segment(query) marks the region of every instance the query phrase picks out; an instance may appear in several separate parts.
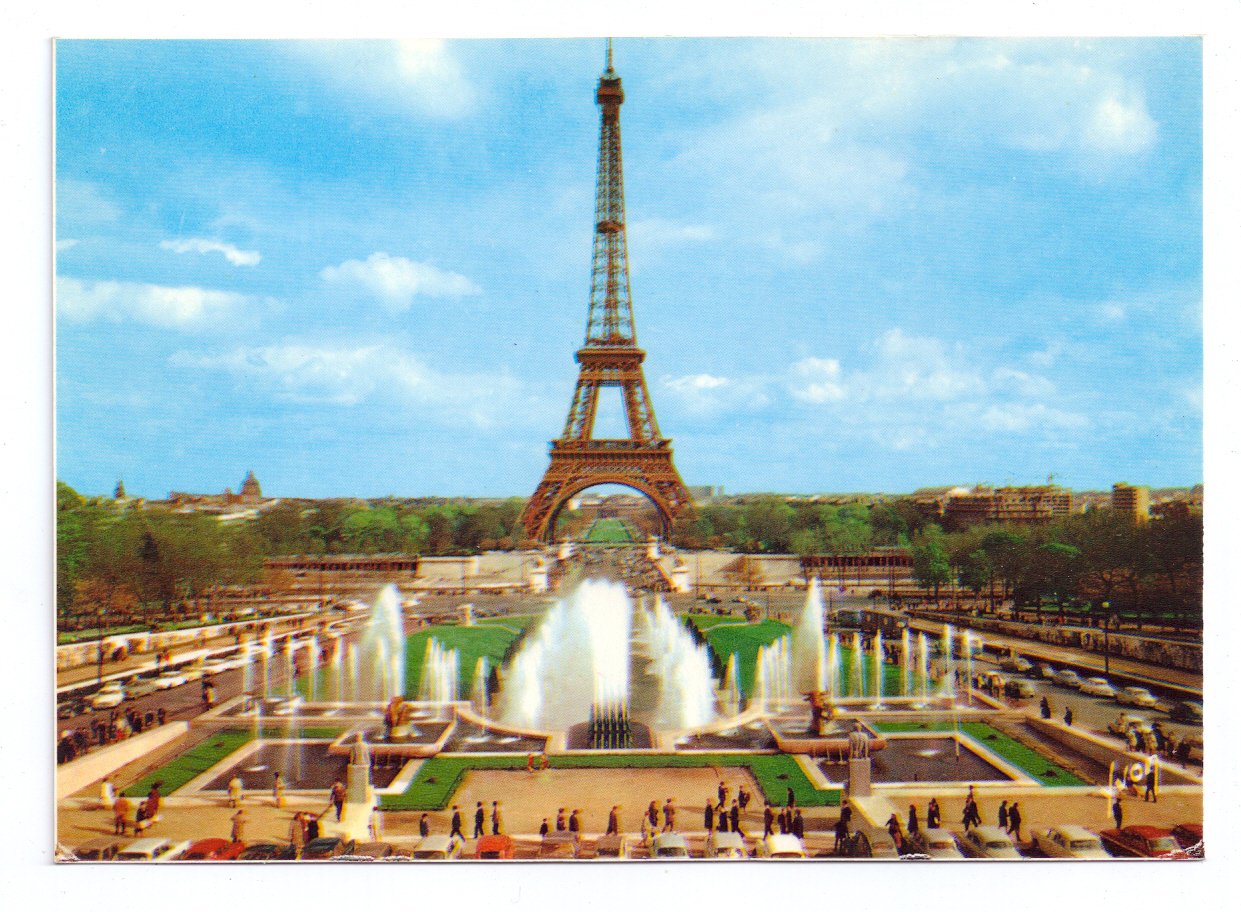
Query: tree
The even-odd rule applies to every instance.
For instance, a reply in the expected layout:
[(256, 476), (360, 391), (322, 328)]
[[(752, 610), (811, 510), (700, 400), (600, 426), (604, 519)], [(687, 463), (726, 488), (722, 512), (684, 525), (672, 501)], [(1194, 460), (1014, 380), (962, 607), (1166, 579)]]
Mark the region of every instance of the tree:
[(935, 599), (939, 599), (939, 587), (951, 579), (951, 566), (940, 535), (926, 535), (921, 537), (912, 550), (913, 574), (920, 587), (933, 589)]

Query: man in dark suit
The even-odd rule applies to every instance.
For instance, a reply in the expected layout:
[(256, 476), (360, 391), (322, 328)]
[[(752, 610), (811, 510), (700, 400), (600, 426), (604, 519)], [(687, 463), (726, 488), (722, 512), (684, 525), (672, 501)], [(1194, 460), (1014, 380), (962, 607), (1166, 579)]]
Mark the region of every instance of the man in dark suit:
[(462, 817), (458, 806), (454, 805), (451, 823), (450, 837), (456, 836), (464, 840), (465, 838), (462, 829)]
[(486, 816), (483, 804), (480, 800), (477, 804), (474, 819), (474, 831), (473, 838), (477, 839), (485, 834), (485, 822)]

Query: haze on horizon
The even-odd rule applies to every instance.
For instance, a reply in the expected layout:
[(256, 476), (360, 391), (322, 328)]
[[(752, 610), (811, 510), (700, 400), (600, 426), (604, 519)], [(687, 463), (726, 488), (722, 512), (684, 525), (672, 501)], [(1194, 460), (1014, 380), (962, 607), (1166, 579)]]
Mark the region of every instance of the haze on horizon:
[[(686, 483), (740, 491), (904, 493), (932, 485), (1057, 483), (1076, 490), (1106, 490), (1114, 481), (1182, 488), (1202, 482), (1202, 83), (1199, 39), (735, 40), (618, 40), (632, 297), (655, 409)], [(129, 493), (157, 499), (171, 490), (218, 492), (253, 469), (269, 496), (529, 496), (567, 413), (586, 318), (598, 123), (592, 92), (604, 59), (601, 41), (515, 40), (438, 42), (58, 41), (56, 51), (57, 477), (86, 494), (107, 494), (122, 477)]]

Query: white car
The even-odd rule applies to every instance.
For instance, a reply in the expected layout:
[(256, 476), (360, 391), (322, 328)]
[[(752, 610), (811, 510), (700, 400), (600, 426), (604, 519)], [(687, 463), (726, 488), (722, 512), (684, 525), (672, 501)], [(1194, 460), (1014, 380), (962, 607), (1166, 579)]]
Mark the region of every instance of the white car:
[(1082, 681), (1076, 671), (1072, 669), (1066, 668), (1056, 672), (1053, 681), (1059, 685), (1075, 689), (1080, 689)]
[(1099, 837), (1079, 825), (1061, 825), (1038, 831), (1033, 834), (1033, 842), (1036, 849), (1043, 855), (1053, 858), (1107, 859), (1112, 857), (1104, 848)]
[(771, 834), (759, 841), (756, 847), (756, 856), (762, 858), (785, 859), (798, 859), (807, 857), (802, 841), (792, 834)]
[(439, 835), (430, 835), (422, 839), (412, 850), (411, 857), (415, 860), (447, 860), (459, 858), (461, 854), (462, 845), (460, 841), (454, 837)]
[(122, 685), (116, 681), (111, 681), (104, 684), (102, 688), (89, 698), (89, 703), (94, 710), (118, 707), (126, 698), (126, 693)]
[(712, 832), (706, 838), (703, 857), (707, 859), (738, 859), (747, 857), (744, 841), (739, 833), (731, 832)]
[(188, 680), (185, 675), (175, 671), (165, 671), (154, 679), (158, 689), (165, 690), (186, 684)]
[(125, 689), (126, 693), (129, 698), (135, 698), (148, 695), (162, 689), (155, 679), (134, 677), (129, 680), (125, 685)]
[(1121, 689), (1117, 692), (1115, 698), (1118, 703), (1146, 708), (1154, 708), (1158, 699), (1145, 688), (1136, 686), (1129, 686)]
[(1113, 698), (1116, 694), (1116, 690), (1105, 678), (1099, 677), (1092, 677), (1085, 680), (1080, 684), (1079, 689), (1081, 693), (1088, 695), (1107, 698)]
[(972, 829), (962, 836), (958, 837), (959, 845), (964, 854), (974, 858), (993, 859), (1016, 859), (1022, 857), (1006, 831), (994, 826), (979, 826)]
[(964, 857), (950, 831), (939, 828), (933, 828), (922, 831), (919, 841), (924, 854), (933, 859), (960, 859)]
[(149, 837), (130, 842), (116, 856), (116, 860), (123, 861), (167, 862), (177, 860), (191, 845), (191, 841), (174, 842), (168, 839)]
[(651, 858), (665, 859), (674, 858), (689, 858), (688, 847), (685, 838), (679, 833), (662, 833), (654, 838), (651, 853)]

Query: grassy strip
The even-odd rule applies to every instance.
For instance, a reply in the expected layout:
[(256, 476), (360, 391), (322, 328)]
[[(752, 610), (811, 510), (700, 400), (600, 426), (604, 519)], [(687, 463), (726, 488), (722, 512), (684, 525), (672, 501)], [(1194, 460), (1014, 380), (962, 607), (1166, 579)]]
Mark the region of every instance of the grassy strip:
[(68, 632), (58, 633), (57, 638), (58, 645), (65, 645), (83, 641), (105, 638), (104, 637), (148, 631), (148, 625), (137, 624), (125, 626), (106, 628), (97, 628)]
[[(967, 722), (960, 725), (960, 730), (979, 744), (1007, 761), (1044, 785), (1051, 786), (1076, 786), (1089, 784), (1056, 764), (1040, 753), (987, 724), (979, 722)], [(924, 723), (907, 722), (903, 723), (876, 723), (874, 727), (878, 733), (921, 732), (945, 732), (954, 730), (953, 723), (946, 721)]]
[[(842, 798), (839, 790), (817, 790), (793, 757), (781, 754), (773, 755), (678, 754), (638, 755), (599, 754), (555, 756), (548, 758), (552, 769), (645, 769), (723, 767), (744, 767), (750, 770), (766, 798), (774, 804), (784, 804), (790, 787), (799, 806), (838, 806)], [(526, 761), (524, 756), (479, 757), (459, 756), (438, 756), (425, 761), (403, 794), (381, 796), (381, 807), (386, 810), (440, 810), (447, 807), (465, 775), (469, 770), (524, 770)]]
[[(254, 730), (230, 730), (218, 732), (169, 762), (147, 774), (141, 779), (123, 790), (124, 794), (131, 797), (144, 797), (156, 781), (160, 781), (162, 794), (169, 795), (209, 769), (222, 760), (254, 739)], [(307, 727), (297, 729), (302, 738), (315, 739), (337, 738), (343, 729)], [(261, 731), (262, 737), (273, 738), (288, 737), (287, 727), (265, 727)]]
[(459, 655), (458, 692), (462, 699), (470, 694), (479, 658), (486, 655), (489, 668), (496, 669), (512, 641), (520, 634), (497, 623), (467, 627), (456, 625), (434, 625), (408, 637), (406, 643), (405, 692), (409, 698), (416, 700), (429, 639), (435, 637), (445, 649), (456, 649)]
[(742, 693), (748, 697), (753, 693), (755, 669), (759, 649), (790, 633), (789, 625), (776, 621), (765, 620), (754, 624), (738, 623), (722, 626), (719, 622), (726, 619), (711, 616), (691, 615), (689, 619), (705, 637), (717, 659), (721, 673), (726, 666), (729, 657), (736, 653), (738, 681)]
[(634, 539), (627, 524), (618, 518), (603, 518), (595, 521), (589, 529), (585, 539), (586, 543), (615, 544), (625, 544), (632, 543)]

